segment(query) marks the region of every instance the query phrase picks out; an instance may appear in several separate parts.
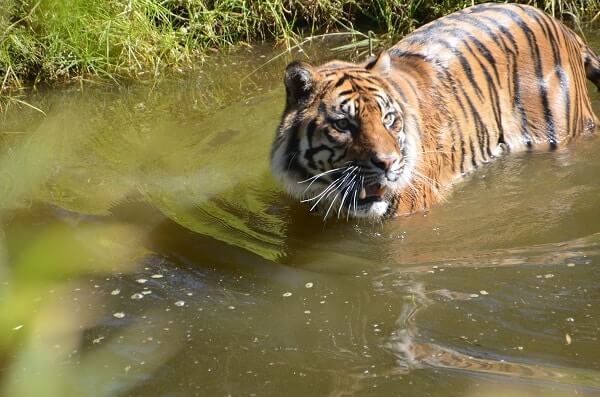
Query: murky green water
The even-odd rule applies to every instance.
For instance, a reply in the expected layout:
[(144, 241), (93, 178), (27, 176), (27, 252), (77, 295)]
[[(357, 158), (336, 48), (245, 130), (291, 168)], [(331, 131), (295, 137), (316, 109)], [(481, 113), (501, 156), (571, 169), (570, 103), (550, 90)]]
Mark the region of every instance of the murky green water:
[[(266, 60), (257, 52), (220, 59), (194, 76), (146, 87), (71, 89), (38, 94), (32, 101), (46, 112), (46, 117), (26, 109), (8, 114), (0, 127), (0, 185), (3, 255), (0, 262), (0, 385), (5, 396), (53, 395), (202, 396), (232, 395), (341, 396), (594, 396), (600, 392), (600, 138), (583, 139), (559, 151), (512, 155), (487, 166), (457, 186), (447, 200), (429, 213), (393, 220), (382, 225), (322, 220), (283, 196), (268, 172), (268, 151), (283, 104), (282, 71), (288, 58), (282, 57), (244, 80), (244, 76)], [(600, 95), (593, 95), (600, 115)]]

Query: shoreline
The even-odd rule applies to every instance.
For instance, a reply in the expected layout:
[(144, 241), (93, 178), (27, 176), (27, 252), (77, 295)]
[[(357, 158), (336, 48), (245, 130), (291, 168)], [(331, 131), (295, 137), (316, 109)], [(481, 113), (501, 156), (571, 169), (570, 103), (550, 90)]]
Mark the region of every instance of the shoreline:
[[(42, 85), (50, 87), (74, 80), (82, 83), (87, 79), (122, 81), (150, 80), (166, 73), (189, 68), (210, 58), (210, 54), (260, 42), (269, 42), (289, 48), (306, 37), (319, 33), (347, 31), (365, 32), (372, 30), (383, 32), (383, 40), (406, 34), (429, 21), (479, 2), (470, 0), (446, 0), (442, 2), (408, 0), (399, 5), (392, 0), (329, 0), (316, 2), (305, 0), (296, 0), (291, 7), (285, 0), (265, 1), (228, 0), (217, 3), (204, 0), (117, 0), (109, 2), (98, 2), (94, 0), (27, 0), (23, 1), (7, 0), (7, 4), (0, 13), (0, 113), (5, 109), (7, 100), (18, 100), (23, 90)], [(600, 0), (564, 0), (528, 1), (517, 2), (538, 6), (546, 11), (576, 21), (594, 21), (600, 19)]]

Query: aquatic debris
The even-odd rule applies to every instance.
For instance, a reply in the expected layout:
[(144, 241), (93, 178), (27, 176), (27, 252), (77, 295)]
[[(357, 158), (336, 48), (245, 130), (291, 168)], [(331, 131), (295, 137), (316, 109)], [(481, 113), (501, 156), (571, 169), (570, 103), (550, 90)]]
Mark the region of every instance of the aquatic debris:
[(173, 304), (176, 306), (181, 307), (185, 305), (185, 301), (181, 300), (177, 301)]
[(234, 310), (235, 308), (235, 306), (231, 305), (227, 307), (229, 310)]
[(22, 329), (20, 328), (23, 328), (23, 325), (19, 325), (15, 327), (12, 329), (15, 331)]
[(151, 278), (155, 279), (159, 279), (165, 277), (161, 274), (154, 274), (150, 276), (152, 277)]
[(136, 300), (142, 299), (145, 296), (141, 293), (134, 293), (131, 297), (131, 299)]
[(488, 295), (489, 293), (485, 290), (481, 290), (479, 293), (482, 295)]
[(309, 288), (308, 289), (313, 287), (315, 285), (311, 282), (307, 282), (305, 285), (305, 288)]
[(135, 281), (141, 284), (143, 284), (147, 282), (149, 280), (142, 278), (138, 279)]
[(548, 273), (550, 274), (546, 274), (545, 273), (544, 278), (549, 279), (554, 277), (554, 274)]
[(141, 294), (146, 295), (150, 294), (153, 292), (150, 290), (145, 290), (141, 292)]
[(565, 340), (567, 345), (570, 345), (572, 343), (572, 339), (570, 335), (567, 332), (565, 335)]
[(117, 313), (113, 313), (113, 317), (120, 319), (121, 319), (125, 317), (125, 313), (121, 312), (115, 312)]
[(568, 262), (567, 267), (575, 267), (575, 263), (569, 263)]
[(120, 294), (121, 290), (120, 292), (120, 289), (116, 289), (112, 291), (111, 290), (111, 295), (116, 295)]
[(471, 298), (475, 298), (479, 297), (479, 294), (473, 293), (469, 295)]
[(292, 296), (292, 293), (290, 292), (286, 292), (282, 294), (283, 297), (287, 297)]

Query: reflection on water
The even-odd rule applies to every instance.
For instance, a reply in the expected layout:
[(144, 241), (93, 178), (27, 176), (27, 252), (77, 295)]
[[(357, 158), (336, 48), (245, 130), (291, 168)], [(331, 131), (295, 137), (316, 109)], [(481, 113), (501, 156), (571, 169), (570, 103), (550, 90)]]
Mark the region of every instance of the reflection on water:
[(338, 220), (324, 222), (284, 196), (268, 174), (268, 152), (282, 105), (281, 75), (286, 59), (277, 60), (244, 80), (265, 58), (254, 52), (217, 59), (198, 75), (149, 87), (98, 88), (49, 92), (34, 98), (48, 117), (29, 110), (7, 115), (0, 129), (0, 190), (2, 230), (0, 266), (0, 353), (2, 394), (14, 396), (27, 395), (334, 395), (475, 396), (546, 396), (597, 395), (600, 391), (600, 291), (598, 287), (600, 256), (600, 139), (584, 139), (556, 152), (513, 155), (496, 161), (458, 184), (446, 202), (429, 212), (376, 225)]

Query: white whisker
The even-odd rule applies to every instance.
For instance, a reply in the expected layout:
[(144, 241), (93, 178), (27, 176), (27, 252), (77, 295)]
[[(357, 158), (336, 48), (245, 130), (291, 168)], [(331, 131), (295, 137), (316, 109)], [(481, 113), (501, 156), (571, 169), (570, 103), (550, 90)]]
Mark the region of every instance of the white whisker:
[(351, 182), (345, 190), (338, 211), (338, 219), (339, 219), (341, 211), (343, 207), (343, 205), (346, 199), (348, 194), (353, 188), (357, 181), (353, 180)]
[(335, 187), (342, 177), (343, 176), (340, 176), (329, 184), (323, 191), (316, 196), (307, 199), (301, 200), (302, 203), (312, 201), (316, 199), (322, 198), (322, 196), (328, 193), (331, 189)]
[[(340, 206), (340, 210), (341, 208), (345, 199), (349, 186), (350, 186), (355, 183), (353, 181), (354, 177), (352, 177), (349, 181), (342, 183), (340, 188), (338, 190), (337, 188), (338, 192), (337, 194), (331, 202), (331, 203), (325, 215), (324, 220), (325, 221), (330, 211), (339, 197), (342, 192), (346, 192), (344, 194), (344, 198), (341, 202)], [(339, 217), (339, 209), (338, 211), (338, 219)], [(350, 176), (351, 174), (347, 175)]]
[(338, 192), (334, 198), (331, 202), (331, 203), (327, 210), (323, 219), (324, 222), (326, 220), (328, 215), (330, 211), (340, 194), (340, 191), (338, 191)]
[[(337, 169), (327, 171), (318, 175), (312, 177), (304, 181), (297, 183), (302, 183), (307, 181), (311, 179), (313, 179), (313, 180), (306, 188), (303, 192), (303, 194), (307, 192), (309, 188), (313, 185), (313, 183), (317, 181), (319, 177), (332, 172), (341, 170), (343, 168), (335, 168)], [(346, 167), (342, 173), (342, 175), (336, 179), (336, 180), (343, 176), (345, 173), (349, 173), (353, 171), (359, 167)], [(336, 181), (332, 181), (331, 183), (335, 182)]]
[(361, 180), (360, 184), (357, 187), (354, 192), (354, 198), (353, 202), (354, 210), (354, 216), (358, 215), (357, 214), (357, 194), (364, 186), (364, 176), (360, 176)]
[(338, 168), (332, 169), (321, 173), (311, 177), (302, 181), (296, 182), (299, 184), (305, 183), (312, 180), (315, 180), (323, 176), (336, 171), (344, 169), (344, 167), (340, 167)]
[[(358, 189), (356, 189), (354, 190), (353, 201), (353, 211), (355, 217), (357, 213), (356, 207), (357, 209), (357, 195)], [(350, 208), (348, 213), (349, 214), (350, 212)]]
[[(329, 185), (327, 189), (317, 196), (318, 197), (320, 196), (319, 200), (312, 206), (310, 210), (314, 210), (319, 203), (323, 198), (323, 197), (329, 197), (339, 186), (343, 185), (344, 181), (354, 172), (354, 168), (350, 173), (346, 174), (344, 178), (340, 180), (341, 177), (337, 179), (336, 180), (336, 181)], [(324, 195), (325, 191), (329, 191), (329, 193), (325, 196)]]
[(322, 191), (317, 196), (307, 199), (301, 200), (301, 202), (306, 202), (314, 200), (322, 196), (331, 190), (340, 180), (340, 179), (344, 177), (344, 173), (342, 173), (339, 177), (334, 180)]
[(422, 173), (416, 170), (413, 171), (415, 179), (421, 182), (426, 186), (432, 189), (433, 192), (441, 196), (442, 194), (437, 186), (437, 182), (431, 178), (422, 174)]

